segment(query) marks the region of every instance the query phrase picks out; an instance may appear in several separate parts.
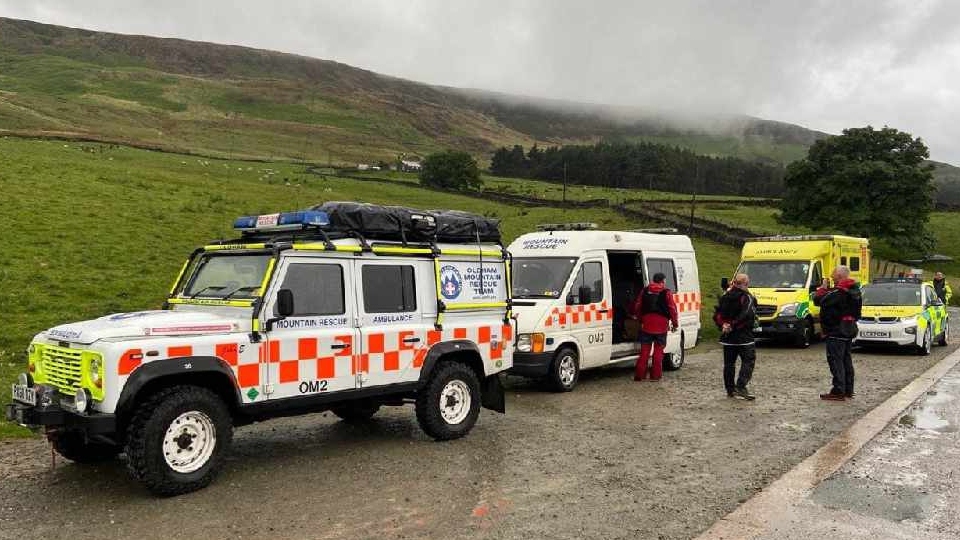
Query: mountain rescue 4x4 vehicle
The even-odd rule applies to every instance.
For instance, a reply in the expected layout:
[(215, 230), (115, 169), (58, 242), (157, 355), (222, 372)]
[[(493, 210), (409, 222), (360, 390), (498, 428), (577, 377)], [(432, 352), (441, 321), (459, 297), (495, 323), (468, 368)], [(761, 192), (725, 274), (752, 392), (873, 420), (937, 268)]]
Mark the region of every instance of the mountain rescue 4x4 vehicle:
[[(867, 239), (836, 235), (809, 235), (805, 236), (779, 236), (748, 238), (742, 249), (741, 262), (736, 272), (749, 274), (750, 290), (757, 298), (757, 315), (759, 324), (754, 331), (757, 338), (788, 339), (800, 347), (808, 347), (816, 334), (816, 326), (819, 322), (819, 309), (811, 300), (811, 295), (838, 264), (848, 266), (852, 278), (862, 283), (869, 279), (869, 252)], [(720, 286), (724, 291), (729, 283), (725, 277)]]
[(664, 369), (677, 371), (683, 364), (686, 350), (697, 344), (700, 327), (700, 287), (696, 258), (690, 239), (684, 235), (626, 231), (600, 231), (592, 224), (541, 225), (541, 232), (520, 235), (508, 248), (512, 256), (514, 304), (518, 330), (517, 349), (511, 374), (546, 379), (556, 391), (570, 391), (576, 386), (581, 370), (626, 362), (635, 362), (638, 356), (636, 344), (638, 325), (628, 317), (633, 300), (655, 273), (662, 272), (666, 277), (666, 286), (674, 292), (679, 318), (679, 330), (668, 334), (664, 358)]
[(131, 474), (156, 494), (180, 494), (208, 485), (223, 462), (235, 426), (274, 417), (329, 410), (349, 423), (369, 419), (381, 406), (414, 403), (421, 428), (436, 440), (460, 438), (473, 428), (481, 406), (504, 412), (504, 393), (497, 374), (512, 366), (508, 255), (500, 244), (496, 221), (457, 212), (424, 212), (352, 203), (328, 203), (308, 211), (244, 217), (234, 222), (242, 237), (198, 248), (184, 265), (162, 310), (118, 314), (52, 328), (37, 335), (29, 347), (28, 370), (13, 387), (13, 402), (6, 407), (6, 417), (26, 426), (43, 426), (58, 453), (78, 463), (109, 459), (125, 451)]
[(949, 314), (943, 303), (937, 296), (932, 286), (915, 278), (879, 278), (862, 288), (863, 301), (861, 318), (858, 322), (858, 336), (855, 343), (862, 346), (881, 345), (896, 345), (912, 347), (919, 355), (929, 355), (934, 341), (940, 345), (947, 345), (949, 338)]

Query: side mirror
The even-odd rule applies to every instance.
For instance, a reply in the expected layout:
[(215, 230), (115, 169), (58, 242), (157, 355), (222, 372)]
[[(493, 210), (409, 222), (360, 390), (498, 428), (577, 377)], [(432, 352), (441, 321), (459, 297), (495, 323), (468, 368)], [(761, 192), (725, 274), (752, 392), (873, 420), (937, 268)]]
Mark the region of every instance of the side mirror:
[(588, 287), (581, 287), (578, 289), (579, 299), (579, 304), (587, 304), (591, 303), (592, 299), (592, 290)]
[(729, 287), (729, 278), (725, 277), (722, 277), (720, 281), (720, 286), (722, 290), (726, 291)]
[(292, 316), (294, 312), (294, 299), (292, 291), (289, 289), (280, 289), (277, 293), (276, 312), (279, 317), (284, 318)]
[(572, 293), (567, 295), (566, 300), (566, 304), (568, 305), (572, 305), (576, 304), (575, 299), (575, 297)]
[(270, 332), (273, 328), (273, 324), (293, 315), (294, 311), (294, 300), (292, 291), (288, 289), (282, 289), (277, 292), (275, 308), (276, 316), (269, 319), (265, 322), (265, 331)]

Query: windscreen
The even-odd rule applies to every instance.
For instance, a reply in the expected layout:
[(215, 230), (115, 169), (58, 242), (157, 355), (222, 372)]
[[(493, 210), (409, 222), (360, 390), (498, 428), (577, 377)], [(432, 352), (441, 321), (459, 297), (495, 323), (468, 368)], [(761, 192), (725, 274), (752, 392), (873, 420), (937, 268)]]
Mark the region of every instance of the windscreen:
[(514, 258), (512, 264), (512, 272), (513, 298), (559, 298), (563, 288), (576, 262), (576, 258)]
[(808, 274), (811, 266), (809, 262), (795, 261), (743, 261), (737, 272), (748, 274), (751, 288), (771, 288), (800, 289), (806, 286)]
[(921, 291), (919, 286), (915, 285), (909, 285), (890, 283), (892, 284), (870, 284), (862, 288), (863, 300), (863, 305), (868, 306), (917, 306), (921, 305)]
[(201, 257), (197, 264), (188, 284), (180, 296), (188, 298), (210, 298), (225, 299), (230, 298), (249, 299), (255, 297), (262, 283), (271, 255), (267, 254), (249, 254), (237, 255), (209, 254)]

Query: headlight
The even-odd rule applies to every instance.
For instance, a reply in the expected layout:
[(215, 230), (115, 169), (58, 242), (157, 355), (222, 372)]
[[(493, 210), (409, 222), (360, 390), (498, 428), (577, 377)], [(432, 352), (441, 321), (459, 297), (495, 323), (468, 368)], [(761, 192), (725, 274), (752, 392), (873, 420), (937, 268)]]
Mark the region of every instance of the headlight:
[(529, 352), (538, 353), (543, 352), (544, 348), (545, 337), (543, 333), (534, 333), (532, 334), (519, 334), (517, 340), (517, 350), (520, 352)]
[(797, 310), (799, 306), (799, 303), (791, 303), (783, 305), (780, 311), (780, 316), (792, 316), (796, 315)]

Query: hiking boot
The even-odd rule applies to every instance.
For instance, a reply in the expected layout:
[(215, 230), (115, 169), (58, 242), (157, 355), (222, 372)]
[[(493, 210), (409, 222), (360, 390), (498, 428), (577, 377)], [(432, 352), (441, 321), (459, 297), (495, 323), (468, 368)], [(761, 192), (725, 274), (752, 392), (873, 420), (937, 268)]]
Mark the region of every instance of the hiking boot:
[(855, 397), (856, 393), (855, 392), (845, 393), (844, 395), (846, 399), (852, 399)]
[(727, 390), (727, 397), (730, 398), (734, 398), (735, 396), (735, 391), (733, 390)]
[(845, 394), (841, 393), (830, 392), (828, 393), (820, 394), (819, 396), (821, 400), (836, 401), (844, 401), (846, 398)]
[(749, 392), (749, 390), (745, 388), (739, 388), (734, 391), (734, 397), (744, 400), (751, 401), (756, 399), (756, 396)]

